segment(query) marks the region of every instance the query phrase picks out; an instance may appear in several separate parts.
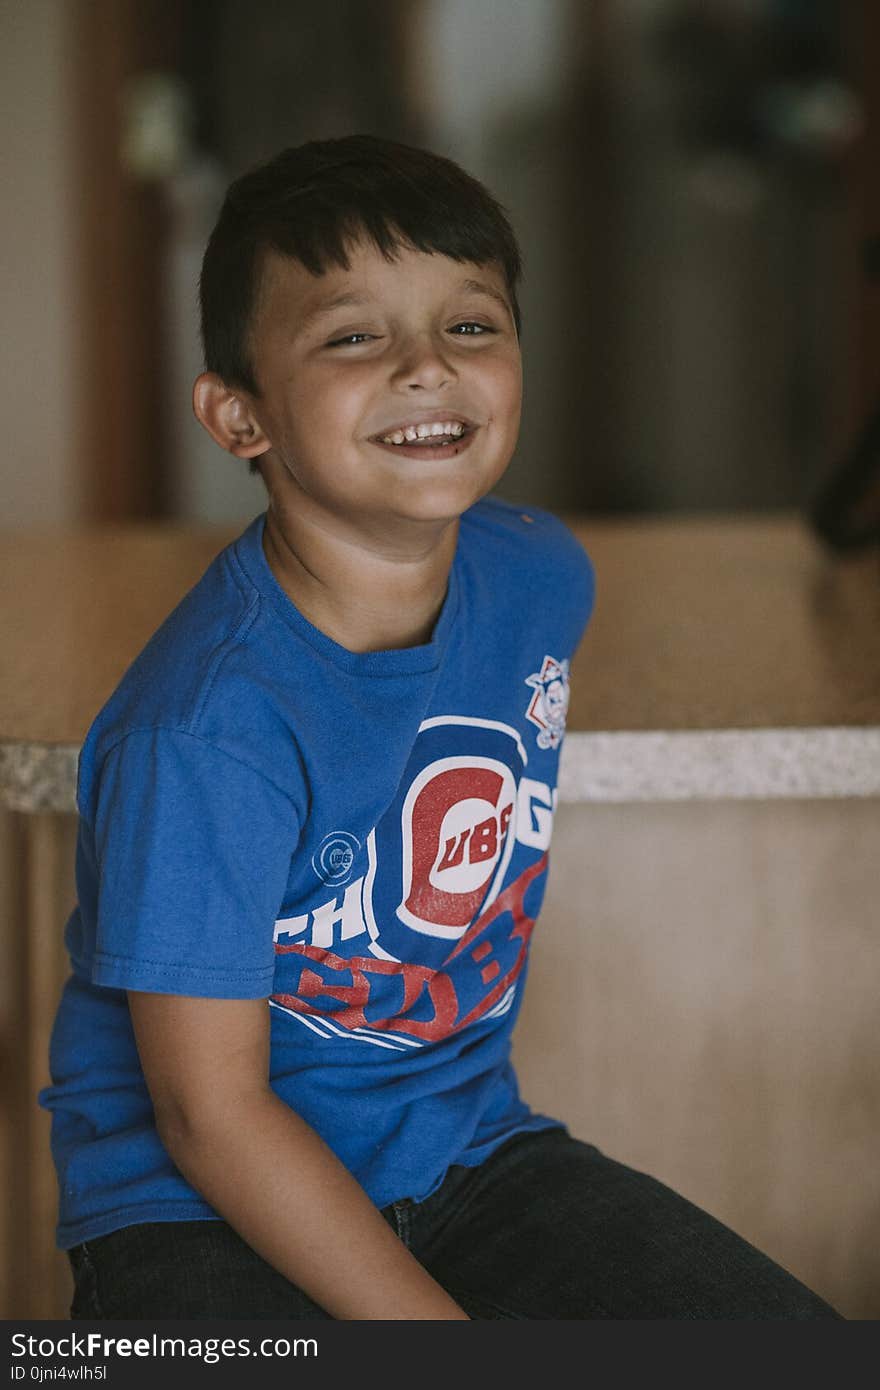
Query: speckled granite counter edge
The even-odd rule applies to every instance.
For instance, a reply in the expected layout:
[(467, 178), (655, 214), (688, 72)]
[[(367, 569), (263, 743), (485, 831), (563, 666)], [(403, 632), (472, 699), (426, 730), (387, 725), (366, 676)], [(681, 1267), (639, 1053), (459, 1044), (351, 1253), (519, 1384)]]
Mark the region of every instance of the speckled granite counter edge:
[(73, 745), (52, 745), (30, 744), (2, 741), (0, 745), (0, 804), (11, 810), (33, 814), (41, 812), (76, 812), (76, 791), (78, 747)]
[(780, 798), (799, 799), (880, 796), (880, 727), (820, 727), (816, 728), (653, 732), (576, 733), (566, 738), (560, 767), (559, 796), (565, 802), (618, 802)]
[[(560, 801), (574, 803), (788, 798), (799, 799), (880, 796), (880, 727), (825, 727), (819, 728), (658, 732), (572, 732), (566, 738), (562, 752), (559, 783)], [(78, 748), (71, 745), (28, 745), (0, 741), (0, 805), (19, 813), (74, 812)]]

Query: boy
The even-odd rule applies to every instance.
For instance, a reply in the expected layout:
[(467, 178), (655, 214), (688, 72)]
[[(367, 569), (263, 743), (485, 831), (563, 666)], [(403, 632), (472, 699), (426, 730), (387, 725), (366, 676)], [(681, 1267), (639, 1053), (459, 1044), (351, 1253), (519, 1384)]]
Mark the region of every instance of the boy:
[(543, 895), (570, 664), (593, 603), (591, 564), (569, 531), (549, 513), (490, 498), (515, 448), (521, 403), (517, 246), (503, 212), (485, 190), (445, 158), (359, 135), (291, 149), (232, 185), (206, 253), (200, 290), (207, 369), (194, 386), (194, 411), (217, 443), (262, 472), (270, 505), (216, 560), (144, 649), (88, 732), (79, 765), (78, 905), (65, 932), (73, 966), (52, 1035), (50, 1107), (60, 1190), (59, 1246), (69, 1250), (77, 1283), (73, 1317), (328, 1317), (348, 1319), (834, 1316), (831, 1309), (724, 1228), (651, 1179), (614, 1163), (520, 1100), (508, 1048), (525, 981), (528, 941)]

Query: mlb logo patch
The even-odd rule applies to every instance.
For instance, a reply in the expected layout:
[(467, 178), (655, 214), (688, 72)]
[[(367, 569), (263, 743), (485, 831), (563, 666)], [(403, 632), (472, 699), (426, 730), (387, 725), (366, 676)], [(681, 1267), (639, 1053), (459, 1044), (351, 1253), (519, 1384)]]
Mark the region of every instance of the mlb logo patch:
[(560, 661), (546, 654), (540, 671), (526, 677), (524, 683), (533, 688), (533, 693), (525, 715), (538, 728), (537, 743), (541, 749), (556, 749), (564, 736), (569, 698), (569, 659)]

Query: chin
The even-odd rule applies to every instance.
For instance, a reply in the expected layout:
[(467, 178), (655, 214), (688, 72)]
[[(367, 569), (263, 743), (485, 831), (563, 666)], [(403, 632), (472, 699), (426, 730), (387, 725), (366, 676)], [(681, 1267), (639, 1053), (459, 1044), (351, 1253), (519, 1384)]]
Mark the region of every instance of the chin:
[(475, 486), (472, 478), (465, 483), (454, 485), (449, 482), (428, 482), (424, 480), (396, 500), (402, 513), (414, 519), (429, 521), (455, 520), (490, 491), (494, 483), (487, 483), (485, 487)]
[(442, 471), (440, 466), (434, 473), (425, 471), (418, 475), (412, 474), (408, 478), (400, 480), (400, 486), (394, 488), (396, 497), (416, 498), (430, 505), (442, 501), (453, 502), (457, 510), (464, 510), (489, 492), (504, 474), (507, 468), (477, 468), (466, 465), (466, 455), (458, 468)]

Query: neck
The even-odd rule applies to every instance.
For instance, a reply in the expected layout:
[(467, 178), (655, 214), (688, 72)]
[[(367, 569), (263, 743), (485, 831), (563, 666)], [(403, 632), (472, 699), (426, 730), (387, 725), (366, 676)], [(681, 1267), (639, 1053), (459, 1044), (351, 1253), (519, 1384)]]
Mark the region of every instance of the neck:
[(400, 534), (351, 535), (341, 528), (322, 526), (298, 508), (296, 514), (270, 498), (262, 546), (273, 575), (300, 612), (323, 633), (350, 651), (359, 653), (412, 647), (429, 642), (444, 601), (460, 528), (457, 520), (406, 527)]

